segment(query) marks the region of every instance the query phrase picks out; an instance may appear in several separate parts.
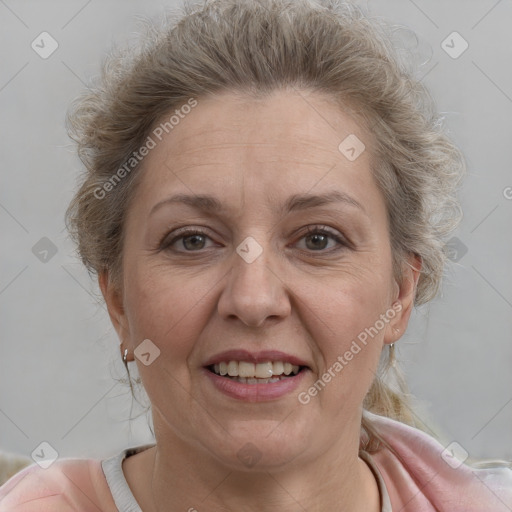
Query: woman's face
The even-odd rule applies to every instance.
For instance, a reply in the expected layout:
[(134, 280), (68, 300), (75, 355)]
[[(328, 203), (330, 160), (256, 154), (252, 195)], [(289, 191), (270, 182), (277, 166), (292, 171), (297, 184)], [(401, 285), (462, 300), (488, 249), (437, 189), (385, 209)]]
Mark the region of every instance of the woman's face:
[(229, 92), (202, 100), (160, 140), (145, 158), (142, 179), (126, 217), (122, 288), (118, 294), (101, 281), (112, 318), (125, 347), (139, 355), (136, 362), (152, 405), (157, 442), (180, 442), (231, 467), (268, 467), (312, 460), (341, 442), (357, 448), (363, 399), (373, 381), (383, 345), (398, 339), (395, 328), (405, 329), (413, 297), (412, 284), (400, 286), (394, 281), (385, 202), (370, 173), (372, 140), (353, 119), (318, 94), (280, 91), (261, 101)]

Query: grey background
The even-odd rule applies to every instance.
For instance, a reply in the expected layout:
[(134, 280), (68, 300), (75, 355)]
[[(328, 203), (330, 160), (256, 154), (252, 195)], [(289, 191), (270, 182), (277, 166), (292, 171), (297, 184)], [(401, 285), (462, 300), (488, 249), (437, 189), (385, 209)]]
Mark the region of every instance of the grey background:
[[(153, 16), (178, 2), (164, 1), (34, 0), (30, 1), (0, 0), (0, 81), (1, 143), (0, 232), (0, 449), (28, 455), (43, 441), (49, 442), (61, 456), (104, 457), (130, 445), (152, 441), (144, 414), (129, 423), (131, 401), (128, 386), (118, 381), (124, 376), (117, 340), (103, 305), (98, 302), (98, 288), (74, 255), (74, 250), (64, 230), (63, 214), (75, 188), (80, 167), (64, 128), (64, 114), (70, 102), (99, 71), (101, 60), (113, 42), (124, 43), (139, 30), (136, 15)], [(406, 334), (399, 343), (399, 353), (411, 390), (418, 397), (417, 416), (447, 443), (456, 440), (472, 457), (512, 458), (512, 273), (509, 269), (512, 255), (512, 199), (511, 151), (512, 119), (512, 1), (487, 1), (370, 0), (359, 4), (375, 14), (408, 27), (417, 33), (418, 73), (431, 89), (454, 140), (463, 148), (469, 166), (462, 196), (465, 217), (457, 233), (458, 261), (449, 265), (442, 295), (428, 306), (416, 310)], [(30, 46), (42, 31), (48, 31), (60, 46), (48, 59), (42, 59)], [(455, 30), (470, 44), (468, 50), (454, 60), (440, 45)], [(396, 33), (413, 48), (416, 44), (413, 36), (405, 29)], [(58, 251), (41, 260), (49, 243), (40, 239), (47, 237)]]

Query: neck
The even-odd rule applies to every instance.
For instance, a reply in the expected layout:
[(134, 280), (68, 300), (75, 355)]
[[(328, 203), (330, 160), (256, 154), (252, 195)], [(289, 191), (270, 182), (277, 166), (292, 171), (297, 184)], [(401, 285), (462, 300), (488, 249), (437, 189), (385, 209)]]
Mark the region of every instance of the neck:
[(145, 487), (150, 495), (140, 499), (144, 510), (157, 512), (170, 511), (200, 511), (223, 512), (235, 510), (245, 512), (265, 512), (278, 509), (283, 512), (299, 510), (320, 511), (331, 510), (357, 512), (379, 512), (380, 500), (377, 485), (373, 474), (364, 461), (358, 457), (358, 435), (356, 444), (340, 441), (312, 461), (289, 463), (286, 468), (261, 470), (236, 471), (223, 465), (204, 452), (176, 438), (171, 439), (157, 437), (157, 443), (151, 458), (146, 458), (147, 471), (138, 474), (149, 475)]

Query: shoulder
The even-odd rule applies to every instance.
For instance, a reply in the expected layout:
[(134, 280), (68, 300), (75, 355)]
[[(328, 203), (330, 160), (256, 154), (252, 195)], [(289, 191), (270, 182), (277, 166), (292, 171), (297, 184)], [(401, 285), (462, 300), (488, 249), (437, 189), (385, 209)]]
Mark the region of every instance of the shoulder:
[(446, 447), (424, 432), (393, 420), (365, 412), (365, 416), (372, 424), (384, 443), (378, 451), (370, 455), (383, 477), (393, 505), (404, 512), (435, 510), (442, 512), (480, 512), (485, 509), (495, 512), (510, 512), (512, 508), (512, 463), (491, 463), (472, 466), (464, 463), (468, 453), (459, 445), (453, 442)]
[(0, 512), (73, 512), (77, 511), (84, 512), (92, 511), (111, 512), (117, 511), (110, 492), (101, 467), (101, 461), (90, 459), (64, 459), (54, 462), (48, 469), (43, 469), (35, 464), (27, 467), (15, 475), (0, 488)]

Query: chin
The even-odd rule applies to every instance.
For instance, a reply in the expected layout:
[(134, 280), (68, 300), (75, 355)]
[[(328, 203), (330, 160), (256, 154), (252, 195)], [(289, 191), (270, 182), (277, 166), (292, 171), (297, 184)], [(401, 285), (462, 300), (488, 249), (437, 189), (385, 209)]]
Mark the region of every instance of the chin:
[(275, 470), (291, 463), (304, 453), (312, 444), (310, 440), (313, 435), (308, 435), (296, 422), (292, 423), (286, 415), (284, 421), (253, 420), (238, 422), (231, 426), (221, 442), (209, 447), (214, 456), (233, 470), (242, 471), (264, 471)]

